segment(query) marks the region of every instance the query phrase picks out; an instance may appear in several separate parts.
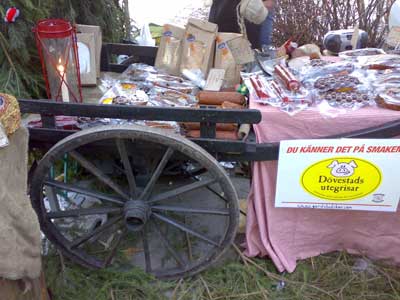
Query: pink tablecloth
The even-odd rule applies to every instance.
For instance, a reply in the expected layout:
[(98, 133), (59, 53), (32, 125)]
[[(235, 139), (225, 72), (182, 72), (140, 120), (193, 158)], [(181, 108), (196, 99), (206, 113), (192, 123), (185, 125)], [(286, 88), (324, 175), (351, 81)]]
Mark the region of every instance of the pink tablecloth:
[[(247, 256), (270, 256), (279, 271), (286, 271), (293, 272), (297, 266), (295, 261), (338, 250), (346, 250), (353, 253), (361, 253), (375, 259), (389, 259), (400, 264), (400, 210), (396, 213), (387, 213), (321, 210), (274, 208), (274, 200), (277, 172), (277, 162), (254, 162), (253, 180), (248, 207), (246, 236)], [(262, 122), (254, 126), (258, 143), (274, 142), (293, 139), (317, 138), (361, 129), (376, 126), (391, 121), (400, 119), (400, 112), (374, 108), (364, 108), (348, 114), (341, 115), (334, 119), (324, 118), (316, 111), (305, 111), (292, 117), (272, 107), (252, 103), (251, 108), (259, 109), (262, 113)]]

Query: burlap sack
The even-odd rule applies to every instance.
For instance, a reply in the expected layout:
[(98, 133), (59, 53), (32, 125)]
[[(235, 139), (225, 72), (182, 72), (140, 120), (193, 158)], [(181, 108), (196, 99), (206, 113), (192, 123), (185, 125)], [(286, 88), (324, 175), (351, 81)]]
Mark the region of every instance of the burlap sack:
[(21, 122), (21, 118), (20, 113), (19, 104), (16, 98), (10, 95), (0, 93), (0, 123), (3, 127), (8, 135), (10, 135), (16, 131), (20, 126)]
[(10, 145), (0, 150), (0, 277), (13, 280), (25, 278), (35, 279), (40, 276), (41, 264), (41, 241), (40, 230), (38, 220), (27, 195), (27, 170), (28, 166), (27, 162), (28, 146), (28, 131), (24, 128), (20, 128), (14, 134), (9, 137)]

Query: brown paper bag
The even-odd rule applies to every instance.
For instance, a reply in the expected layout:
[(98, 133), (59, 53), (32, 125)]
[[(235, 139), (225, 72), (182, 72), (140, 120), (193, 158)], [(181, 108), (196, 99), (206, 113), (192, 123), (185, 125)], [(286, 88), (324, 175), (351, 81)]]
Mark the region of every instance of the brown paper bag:
[(214, 68), (219, 69), (225, 69), (225, 82), (223, 87), (227, 88), (234, 87), (235, 85), (240, 83), (240, 77), (241, 65), (237, 65), (235, 60), (227, 44), (227, 42), (235, 38), (243, 36), (241, 34), (233, 33), (218, 33), (216, 40), (216, 46), (215, 61)]
[(215, 51), (215, 40), (218, 27), (216, 24), (201, 20), (195, 19), (189, 19), (186, 29), (185, 38), (183, 45), (182, 55), (182, 59), (180, 67), (181, 72), (184, 70), (200, 70), (205, 79), (207, 77), (208, 73), (213, 64)]
[(180, 60), (182, 49), (182, 44), (185, 34), (185, 29), (174, 25), (166, 24), (163, 29), (163, 34), (161, 38), (160, 46), (157, 55), (155, 65), (158, 69), (162, 70), (172, 75), (179, 75), (179, 68)]

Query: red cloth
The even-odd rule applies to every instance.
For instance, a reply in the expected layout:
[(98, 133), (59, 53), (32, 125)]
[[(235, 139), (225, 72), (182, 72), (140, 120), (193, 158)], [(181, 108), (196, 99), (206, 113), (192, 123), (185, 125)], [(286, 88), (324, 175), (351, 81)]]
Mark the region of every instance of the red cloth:
[[(270, 256), (280, 272), (286, 271), (293, 272), (296, 267), (296, 261), (338, 250), (346, 250), (352, 253), (361, 253), (375, 259), (389, 259), (400, 264), (400, 210), (396, 213), (388, 213), (345, 211), (274, 208), (274, 202), (277, 171), (277, 161), (272, 162), (254, 162), (252, 189), (248, 201), (246, 237), (247, 255), (252, 257), (257, 256)], [(266, 106), (251, 102), (250, 107), (262, 111), (262, 122), (254, 126), (258, 143), (276, 142), (283, 140), (316, 138), (349, 132), (379, 125), (392, 121), (400, 119), (400, 112), (376, 108), (365, 108), (347, 113), (334, 118), (325, 118), (317, 111), (313, 110), (301, 112), (293, 117), (270, 106)]]

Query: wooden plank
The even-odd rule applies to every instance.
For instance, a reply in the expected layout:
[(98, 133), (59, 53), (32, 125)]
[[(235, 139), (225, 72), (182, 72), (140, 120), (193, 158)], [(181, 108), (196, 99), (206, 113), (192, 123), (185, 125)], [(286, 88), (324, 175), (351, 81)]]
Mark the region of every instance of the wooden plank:
[(261, 113), (257, 110), (226, 109), (186, 108), (165, 108), (141, 106), (98, 105), (94, 104), (87, 104), (65, 103), (57, 102), (49, 100), (26, 100), (19, 100), (21, 112), (45, 115), (55, 115), (74, 116), (100, 118), (131, 119), (140, 120), (172, 121), (181, 122), (200, 122), (223, 123), (231, 123), (250, 124), (259, 123), (261, 120)]
[(0, 299), (9, 300), (50, 300), (47, 290), (43, 273), (39, 278), (32, 280), (16, 280), (0, 279)]

